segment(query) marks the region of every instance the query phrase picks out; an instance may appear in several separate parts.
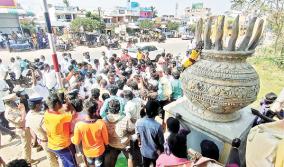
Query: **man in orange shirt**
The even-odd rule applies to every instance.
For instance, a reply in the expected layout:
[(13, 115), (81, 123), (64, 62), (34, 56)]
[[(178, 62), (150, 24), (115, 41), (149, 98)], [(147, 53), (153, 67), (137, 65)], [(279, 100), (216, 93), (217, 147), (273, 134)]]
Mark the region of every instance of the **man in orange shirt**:
[(71, 140), (75, 145), (79, 145), (82, 141), (83, 151), (85, 156), (86, 156), (89, 167), (103, 167), (104, 165), (104, 153), (107, 145), (109, 144), (108, 133), (106, 125), (100, 118), (99, 120), (97, 114), (96, 116), (97, 107), (98, 107), (97, 103), (96, 103), (92, 101), (87, 101), (84, 105), (84, 109), (87, 114), (88, 112), (88, 116), (85, 121), (77, 122), (75, 126), (74, 133), (74, 135)]
[(57, 94), (52, 94), (48, 97), (47, 101), (48, 109), (45, 113), (44, 116), (43, 124), (46, 130), (47, 135), (48, 139), (48, 148), (53, 152), (60, 158), (62, 162), (64, 167), (77, 167), (77, 165), (75, 157), (75, 148), (73, 144), (71, 144), (70, 127), (72, 119), (72, 113), (67, 111), (68, 110), (67, 106), (66, 109), (61, 102), (60, 99)]

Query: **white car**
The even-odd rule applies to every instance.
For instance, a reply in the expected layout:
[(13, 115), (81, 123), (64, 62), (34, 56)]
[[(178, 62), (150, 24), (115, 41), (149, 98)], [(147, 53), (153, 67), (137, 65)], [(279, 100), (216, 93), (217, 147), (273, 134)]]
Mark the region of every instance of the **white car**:
[(190, 40), (194, 38), (193, 35), (187, 34), (183, 34), (181, 37), (182, 40)]
[(164, 49), (156, 47), (156, 46), (149, 44), (136, 44), (134, 47), (130, 48), (128, 48), (128, 54), (133, 58), (137, 58), (138, 47), (139, 48), (140, 48), (144, 54), (147, 52), (149, 52), (149, 56), (150, 60), (155, 61), (157, 56), (158, 55), (164, 53)]

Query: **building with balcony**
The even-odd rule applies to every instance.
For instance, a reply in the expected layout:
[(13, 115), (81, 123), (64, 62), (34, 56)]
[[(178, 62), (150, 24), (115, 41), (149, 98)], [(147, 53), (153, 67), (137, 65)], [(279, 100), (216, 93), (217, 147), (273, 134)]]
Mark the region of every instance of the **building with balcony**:
[(115, 24), (120, 24), (131, 23), (135, 22), (139, 19), (140, 15), (140, 11), (136, 10), (132, 10), (126, 7), (116, 7), (114, 10), (110, 11), (105, 11), (104, 14), (104, 18), (107, 22)]
[(81, 12), (78, 7), (70, 6), (69, 7), (62, 5), (53, 5), (49, 4), (48, 6), (49, 16), (50, 14), (51, 25), (55, 27), (58, 27), (69, 26), (70, 22), (80, 15), (81, 15)]

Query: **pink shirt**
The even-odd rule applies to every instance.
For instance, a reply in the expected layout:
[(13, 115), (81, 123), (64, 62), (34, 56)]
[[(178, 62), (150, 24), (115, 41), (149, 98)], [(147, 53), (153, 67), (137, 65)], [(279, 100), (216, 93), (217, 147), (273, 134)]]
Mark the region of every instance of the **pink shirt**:
[(75, 124), (80, 121), (81, 121), (85, 120), (88, 115), (86, 113), (82, 112), (77, 112), (79, 113), (75, 113), (72, 120), (71, 125), (71, 131), (73, 134), (74, 130)]
[(175, 156), (172, 154), (168, 155), (164, 153), (160, 155), (156, 162), (156, 167), (161, 167), (175, 165), (180, 165), (188, 163), (190, 163), (190, 161), (184, 158), (179, 158)]

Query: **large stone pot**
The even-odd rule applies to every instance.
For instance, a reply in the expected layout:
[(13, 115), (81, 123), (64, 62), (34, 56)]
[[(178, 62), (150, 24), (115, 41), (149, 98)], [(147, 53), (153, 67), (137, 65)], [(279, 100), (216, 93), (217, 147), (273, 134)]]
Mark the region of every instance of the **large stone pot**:
[(247, 57), (251, 56), (255, 51), (229, 51), (221, 50), (223, 51), (211, 50), (203, 50), (200, 60), (198, 61), (192, 66), (183, 72), (181, 78), (185, 95), (193, 104), (202, 109), (203, 113), (192, 111), (191, 112), (204, 119), (212, 121), (223, 122), (227, 122), (235, 120), (240, 117), (238, 110), (242, 109), (256, 100), (259, 89), (259, 79), (258, 75), (252, 66), (246, 62)]

